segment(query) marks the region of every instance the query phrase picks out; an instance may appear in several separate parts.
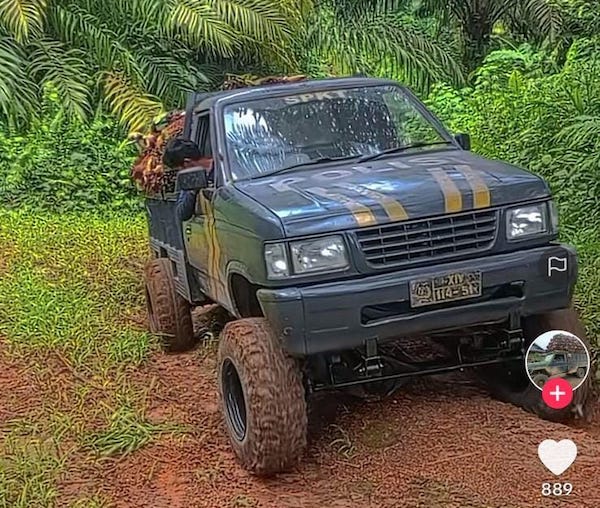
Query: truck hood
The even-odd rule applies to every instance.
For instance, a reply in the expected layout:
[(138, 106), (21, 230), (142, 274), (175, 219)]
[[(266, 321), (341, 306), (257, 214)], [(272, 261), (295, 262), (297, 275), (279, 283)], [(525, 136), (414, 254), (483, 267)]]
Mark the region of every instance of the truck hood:
[(539, 199), (549, 196), (549, 189), (543, 180), (527, 171), (503, 162), (489, 160), (466, 151), (454, 149), (400, 156), (358, 164), (350, 162), (302, 167), (274, 176), (236, 182), (235, 187), (273, 212), (281, 220), (286, 236), (292, 237), (409, 220)]

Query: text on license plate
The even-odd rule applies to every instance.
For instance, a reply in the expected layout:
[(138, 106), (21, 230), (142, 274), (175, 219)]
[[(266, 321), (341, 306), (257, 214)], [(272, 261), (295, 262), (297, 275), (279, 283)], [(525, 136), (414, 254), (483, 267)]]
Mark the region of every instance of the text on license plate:
[(481, 272), (460, 272), (448, 274), (427, 279), (416, 280), (410, 282), (410, 295), (411, 307), (416, 307), (475, 297), (481, 295)]

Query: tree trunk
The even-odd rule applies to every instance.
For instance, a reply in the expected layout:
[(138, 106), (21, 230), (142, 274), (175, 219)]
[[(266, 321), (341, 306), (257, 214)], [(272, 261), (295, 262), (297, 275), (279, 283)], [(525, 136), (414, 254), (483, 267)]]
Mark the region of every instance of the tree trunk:
[(491, 41), (492, 25), (488, 20), (483, 18), (479, 13), (475, 13), (469, 22), (463, 25), (464, 46), (463, 55), (463, 63), (469, 74), (478, 67), (483, 61), (487, 55)]

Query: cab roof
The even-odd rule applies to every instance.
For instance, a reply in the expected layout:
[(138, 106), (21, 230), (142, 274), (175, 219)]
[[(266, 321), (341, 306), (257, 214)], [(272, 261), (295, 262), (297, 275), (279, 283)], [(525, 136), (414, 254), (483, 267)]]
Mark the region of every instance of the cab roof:
[(400, 86), (398, 82), (388, 79), (364, 77), (344, 77), (340, 78), (312, 79), (291, 83), (269, 84), (239, 88), (230, 90), (207, 93), (192, 94), (188, 102), (188, 108), (191, 104), (195, 113), (209, 109), (218, 104), (226, 104), (235, 102), (265, 98), (273, 96), (331, 90), (346, 88), (386, 85)]

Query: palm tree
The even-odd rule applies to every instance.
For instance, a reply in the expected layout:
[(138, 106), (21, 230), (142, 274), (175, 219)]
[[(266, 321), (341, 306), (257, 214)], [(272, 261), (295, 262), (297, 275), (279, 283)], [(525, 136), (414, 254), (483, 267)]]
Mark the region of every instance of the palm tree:
[(335, 73), (349, 74), (359, 73), (394, 76), (424, 92), (431, 82), (441, 80), (461, 83), (463, 79), (462, 71), (453, 54), (432, 38), (419, 26), (415, 26), (411, 0), (316, 0), (315, 9), (307, 20), (303, 48), (319, 61), (327, 66)]
[(418, 28), (406, 22), (407, 0), (108, 0), (0, 0), (0, 61), (5, 62), (0, 78), (0, 118), (18, 123), (34, 117), (43, 88), (48, 84), (52, 86), (67, 114), (85, 119), (98, 106), (107, 108), (132, 130), (140, 130), (161, 111), (182, 105), (188, 91), (212, 87), (223, 74), (240, 71), (261, 74), (305, 70), (298, 62), (309, 53), (331, 66), (326, 73), (341, 74), (360, 72), (393, 75), (422, 89), (435, 79), (461, 81), (461, 70), (452, 55)]
[(0, 118), (14, 122), (25, 121), (33, 117), (44, 85), (50, 82), (68, 114), (84, 119), (98, 104), (107, 108), (132, 130), (140, 129), (165, 108), (171, 108), (183, 103), (186, 92), (207, 87), (220, 70), (264, 61), (275, 62), (284, 67), (293, 65), (287, 50), (310, 0), (161, 0), (55, 0), (51, 3), (46, 0), (0, 0), (0, 59), (3, 63), (3, 71), (0, 75)]
[(463, 63), (466, 69), (473, 70), (483, 61), (490, 47), (491, 39), (494, 28), (501, 23), (514, 32), (533, 38), (553, 38), (557, 36), (561, 26), (561, 17), (559, 11), (551, 0), (421, 0), (422, 13), (438, 15), (441, 24), (452, 22), (456, 24), (462, 35), (463, 41)]

